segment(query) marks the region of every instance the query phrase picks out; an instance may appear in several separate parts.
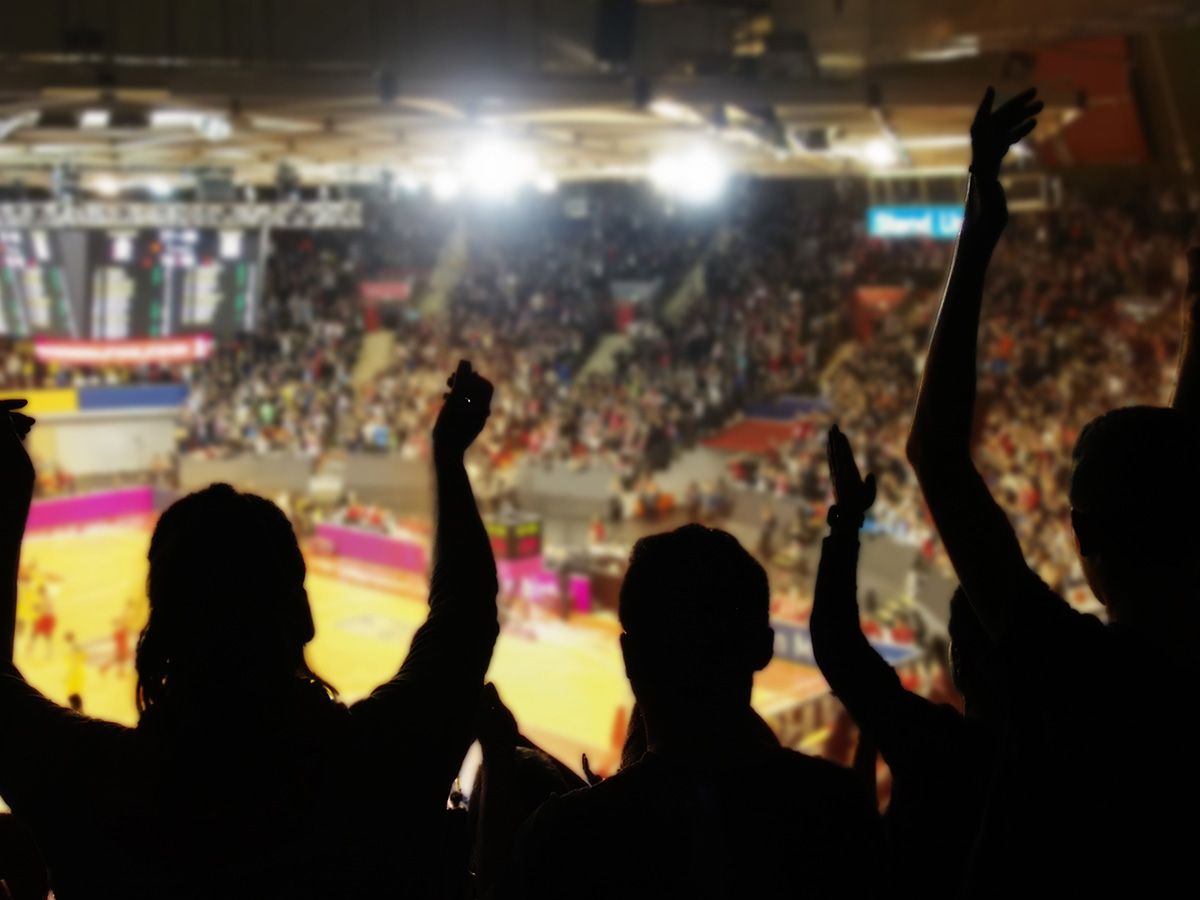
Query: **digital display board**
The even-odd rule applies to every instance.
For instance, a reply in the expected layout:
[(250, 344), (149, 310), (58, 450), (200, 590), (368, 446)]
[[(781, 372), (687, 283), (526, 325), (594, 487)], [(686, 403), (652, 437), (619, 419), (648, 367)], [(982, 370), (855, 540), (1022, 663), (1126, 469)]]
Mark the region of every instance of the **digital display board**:
[(90, 336), (97, 339), (155, 338), (201, 333), (222, 336), (253, 329), (260, 276), (258, 231), (214, 229), (139, 229), (90, 232), (88, 249)]
[(867, 228), (869, 236), (885, 238), (923, 238), (937, 240), (955, 240), (963, 222), (963, 207), (959, 205), (893, 205), (889, 206), (872, 206), (868, 209)]
[(36, 336), (79, 337), (81, 324), (71, 298), (62, 263), (62, 252), (58, 233), (44, 230), (2, 230), (0, 234), (0, 335), (23, 338)]
[(540, 517), (530, 514), (512, 513), (500, 518), (487, 521), (486, 528), (489, 534), (495, 557), (499, 560), (518, 560), (539, 557), (542, 553), (542, 523)]

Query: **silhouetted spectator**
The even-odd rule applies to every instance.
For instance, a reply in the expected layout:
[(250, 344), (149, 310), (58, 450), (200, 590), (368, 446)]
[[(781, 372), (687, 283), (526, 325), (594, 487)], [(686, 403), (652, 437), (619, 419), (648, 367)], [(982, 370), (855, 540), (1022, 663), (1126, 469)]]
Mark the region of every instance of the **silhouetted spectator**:
[(620, 598), (621, 643), (629, 679), (645, 724), (648, 749), (641, 759), (599, 784), (547, 802), (529, 822), (500, 895), (508, 897), (748, 897), (861, 895), (872, 890), (876, 873), (885, 865), (877, 817), (853, 772), (781, 747), (769, 728), (749, 706), (754, 673), (767, 665), (773, 653), (773, 634), (768, 622), (769, 591), (765, 572), (730, 534), (696, 525), (640, 540), (633, 550)]
[(984, 277), (990, 257), (1007, 223), (1006, 199), (997, 175), (1007, 147), (1030, 131), (1040, 107), (1030, 90), (993, 112), (990, 88), (972, 126), (973, 160), (967, 209), (945, 296), (933, 333), (908, 448), (931, 514), (966, 594), (996, 646), (1012, 703), (1012, 737), (1005, 744), (964, 893), (968, 896), (1011, 896), (1031, 890), (1047, 895), (1157, 896), (1174, 893), (1191, 878), (1200, 792), (1191, 776), (1194, 738), (1188, 715), (1200, 683), (1193, 644), (1200, 629), (1200, 555), (1194, 551), (1200, 536), (1200, 471), (1193, 433), (1196, 363), (1191, 339), (1176, 400), (1182, 411), (1141, 407), (1108, 412), (1084, 429), (1076, 443), (1070, 493), (1074, 530), (1087, 579), (1109, 614), (1110, 624), (1077, 612), (1030, 569), (1012, 527), (972, 460), (978, 328)]
[(15, 573), (33, 482), (33, 468), (6, 414), (0, 424), (0, 563), (14, 574), (0, 586), (0, 644), (5, 671), (0, 676), (0, 792), (43, 847), (57, 897), (280, 897), (433, 896), (447, 883), (444, 842), (446, 798), (471, 739), (475, 709), (497, 633), (495, 564), (462, 459), (488, 417), (492, 386), (461, 363), (434, 430), (438, 507), (429, 613), (396, 677), (348, 708), (307, 665), (304, 647), (314, 636), (303, 558), (286, 516), (267, 500), (218, 484), (179, 500), (160, 517), (150, 545), (149, 616), (137, 648), (139, 725), (131, 730), (59, 708), (26, 683), (12, 664)]
[[(1004, 724), (995, 691), (984, 674), (983, 657), (991, 650), (960, 590), (951, 601), (951, 629), (960, 642), (953, 645), (955, 681), (968, 699), (968, 719), (951, 706), (935, 703), (905, 689), (897, 673), (871, 646), (862, 632), (856, 596), (859, 530), (876, 494), (873, 474), (862, 480), (847, 438), (835, 427), (830, 430), (828, 456), (836, 503), (829, 511), (830, 533), (823, 542), (810, 623), (814, 657), (823, 674), (864, 735), (861, 740), (879, 749), (892, 774), (892, 793), (885, 820), (900, 875), (911, 889), (921, 888), (926, 896), (957, 897), (979, 826)], [(933, 847), (938, 861), (930, 871), (916, 863)]]

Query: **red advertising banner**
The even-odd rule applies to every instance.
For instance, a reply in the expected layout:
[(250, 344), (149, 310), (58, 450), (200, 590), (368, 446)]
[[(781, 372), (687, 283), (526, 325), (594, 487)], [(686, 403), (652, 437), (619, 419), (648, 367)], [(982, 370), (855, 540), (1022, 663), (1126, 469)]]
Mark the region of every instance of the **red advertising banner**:
[(366, 281), (360, 282), (360, 292), (363, 299), (376, 302), (395, 301), (407, 300), (411, 294), (411, 282), (403, 279)]
[(36, 338), (34, 347), (35, 357), (42, 362), (68, 366), (135, 366), (151, 364), (169, 365), (189, 363), (207, 359), (215, 348), (213, 338), (207, 334), (171, 338), (124, 340), (65, 340)]

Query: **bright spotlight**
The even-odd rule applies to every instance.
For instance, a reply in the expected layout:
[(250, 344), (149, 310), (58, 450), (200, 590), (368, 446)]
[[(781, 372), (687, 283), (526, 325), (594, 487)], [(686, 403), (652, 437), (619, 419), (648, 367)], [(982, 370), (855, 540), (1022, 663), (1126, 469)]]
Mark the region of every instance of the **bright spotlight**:
[(685, 153), (665, 155), (654, 160), (649, 171), (650, 180), (661, 192), (691, 203), (703, 204), (712, 202), (720, 196), (724, 189), (728, 176), (727, 166), (715, 153), (705, 148), (697, 148)]
[(889, 140), (875, 139), (868, 142), (863, 149), (864, 158), (873, 168), (889, 168), (895, 166), (899, 160), (898, 152)]
[(104, 109), (88, 109), (81, 113), (79, 122), (80, 128), (87, 130), (100, 130), (108, 128), (110, 121), (110, 114), (108, 110)]
[(166, 178), (151, 178), (147, 183), (146, 187), (153, 196), (159, 198), (169, 198), (173, 192), (173, 186)]
[(488, 139), (474, 147), (463, 157), (462, 170), (463, 178), (467, 186), (480, 197), (490, 200), (509, 200), (520, 189), (533, 181), (536, 175), (536, 163), (529, 153), (507, 141), (498, 139)]
[(537, 176), (534, 183), (536, 190), (544, 194), (552, 194), (556, 192), (558, 188), (558, 180), (552, 173), (544, 172)]
[(101, 196), (108, 197), (115, 197), (121, 192), (121, 184), (115, 177), (108, 175), (96, 176), (92, 183), (93, 190)]
[(461, 186), (459, 178), (448, 171), (436, 174), (431, 181), (430, 186), (434, 198), (440, 202), (448, 202), (456, 198), (460, 192)]

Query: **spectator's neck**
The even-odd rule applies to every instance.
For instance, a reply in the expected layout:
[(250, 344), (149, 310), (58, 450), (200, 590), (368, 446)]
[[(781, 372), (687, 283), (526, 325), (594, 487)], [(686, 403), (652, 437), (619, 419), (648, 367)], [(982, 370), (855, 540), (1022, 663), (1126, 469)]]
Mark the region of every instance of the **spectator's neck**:
[(687, 713), (656, 716), (646, 713), (647, 743), (648, 749), (662, 755), (714, 763), (744, 759), (748, 754), (778, 748), (778, 742), (768, 725), (748, 706), (709, 707), (691, 707)]

